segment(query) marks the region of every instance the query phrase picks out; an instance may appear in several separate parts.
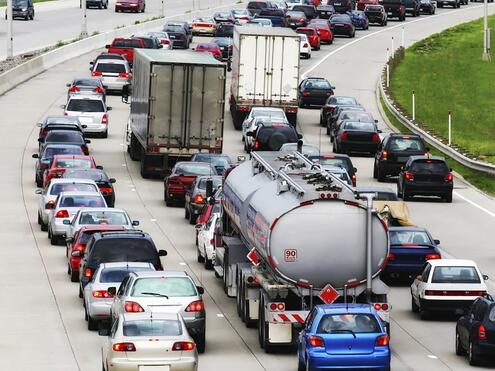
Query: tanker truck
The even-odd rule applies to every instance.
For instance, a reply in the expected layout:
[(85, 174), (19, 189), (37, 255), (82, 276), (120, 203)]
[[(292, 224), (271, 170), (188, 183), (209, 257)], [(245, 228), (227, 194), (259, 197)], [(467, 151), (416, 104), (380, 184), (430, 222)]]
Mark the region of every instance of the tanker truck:
[(238, 314), (248, 327), (257, 327), (260, 345), (268, 353), (280, 347), (294, 347), (298, 334), (315, 304), (341, 302), (373, 303), (388, 329), (390, 307), (387, 301), (388, 288), (378, 277), (386, 264), (389, 251), (388, 229), (381, 217), (372, 207), (372, 194), (357, 194), (355, 190), (296, 151), (291, 154), (276, 152), (253, 152), (250, 159), (240, 164), (229, 173), (223, 184), (221, 225), (217, 225), (216, 248), (215, 275), (223, 278), (224, 290), (229, 297), (236, 297)]

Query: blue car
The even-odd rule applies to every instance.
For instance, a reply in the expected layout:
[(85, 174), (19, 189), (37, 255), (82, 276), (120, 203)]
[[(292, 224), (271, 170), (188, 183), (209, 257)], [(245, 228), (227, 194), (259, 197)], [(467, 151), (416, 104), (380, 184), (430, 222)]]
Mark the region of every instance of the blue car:
[(420, 274), (424, 265), (427, 260), (437, 259), (441, 259), (441, 254), (437, 246), (441, 241), (435, 240), (425, 228), (417, 227), (390, 227), (389, 231), (390, 241), (390, 253), (388, 258), (388, 262), (383, 272), (386, 277), (393, 277), (401, 275), (414, 277)]
[(333, 304), (329, 305), (317, 305), (309, 315), (305, 327), (301, 332), (298, 339), (298, 371), (306, 370), (310, 371), (339, 369), (372, 369), (378, 371), (390, 371), (391, 352), (389, 346), (389, 338), (383, 323), (372, 305), (366, 304)]
[(354, 26), (361, 29), (366, 30), (369, 28), (369, 21), (364, 11), (353, 10), (350, 14), (351, 19)]

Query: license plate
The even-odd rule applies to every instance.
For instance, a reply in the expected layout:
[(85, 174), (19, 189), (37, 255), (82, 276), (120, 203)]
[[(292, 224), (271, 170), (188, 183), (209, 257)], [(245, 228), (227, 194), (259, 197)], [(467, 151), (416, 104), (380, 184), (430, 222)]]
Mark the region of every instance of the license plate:
[(398, 157), (398, 161), (401, 162), (405, 162), (403, 163), (408, 162), (406, 161), (410, 158), (408, 157)]
[(391, 12), (386, 13), (389, 15), (393, 15), (393, 13)]
[(173, 35), (169, 35), (170, 40), (171, 39), (175, 39), (175, 36)]
[(93, 119), (88, 117), (81, 117), (80, 115), (79, 120), (82, 123), (92, 123), (93, 121)]
[(339, 3), (335, 3), (332, 5), (336, 6), (340, 6), (343, 4)]
[(139, 367), (139, 371), (170, 371), (170, 366), (168, 365), (158, 365), (160, 366), (154, 365), (150, 366), (146, 365), (142, 365), (140, 366)]
[(346, 25), (342, 24), (335, 24), (336, 27), (343, 27)]

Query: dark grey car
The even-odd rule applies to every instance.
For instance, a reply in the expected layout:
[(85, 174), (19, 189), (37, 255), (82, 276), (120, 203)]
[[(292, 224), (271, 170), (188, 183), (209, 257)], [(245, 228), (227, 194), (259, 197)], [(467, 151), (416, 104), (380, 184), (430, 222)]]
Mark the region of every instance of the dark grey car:
[(191, 225), (196, 224), (196, 220), (207, 201), (206, 193), (207, 183), (208, 179), (212, 181), (212, 191), (215, 192), (222, 184), (222, 176), (218, 175), (219, 176), (201, 176), (197, 177), (185, 194), (185, 219), (188, 219)]
[[(12, 17), (13, 19), (18, 18), (22, 18), (26, 20), (33, 20), (34, 18), (34, 9), (33, 0), (13, 0), (12, 3)], [(7, 19), (7, 11), (5, 11), (5, 19)]]

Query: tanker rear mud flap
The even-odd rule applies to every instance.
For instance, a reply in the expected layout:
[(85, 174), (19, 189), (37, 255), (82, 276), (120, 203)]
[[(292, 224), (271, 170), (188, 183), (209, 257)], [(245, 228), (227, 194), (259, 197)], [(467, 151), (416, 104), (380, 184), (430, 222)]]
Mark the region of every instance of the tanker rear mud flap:
[(258, 320), (259, 318), (259, 300), (255, 299), (249, 299), (249, 313), (248, 313), (250, 321), (251, 320)]
[(269, 343), (274, 344), (292, 344), (292, 324), (290, 323), (285, 324), (275, 323), (268, 323), (268, 332), (269, 336), (268, 339)]

